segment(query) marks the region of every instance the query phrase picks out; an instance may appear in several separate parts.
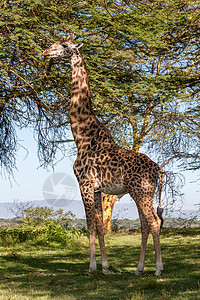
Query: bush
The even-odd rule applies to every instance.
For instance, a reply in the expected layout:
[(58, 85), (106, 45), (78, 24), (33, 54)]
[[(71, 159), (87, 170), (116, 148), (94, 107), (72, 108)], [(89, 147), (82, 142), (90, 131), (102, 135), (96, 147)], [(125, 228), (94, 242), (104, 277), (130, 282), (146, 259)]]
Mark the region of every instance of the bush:
[(27, 209), (25, 213), (25, 217), (20, 219), (20, 223), (14, 226), (1, 229), (0, 232), (0, 237), (2, 244), (7, 245), (13, 243), (22, 243), (28, 241), (32, 241), (36, 244), (43, 245), (47, 245), (52, 242), (55, 242), (60, 244), (65, 245), (74, 237), (78, 237), (81, 233), (81, 229), (67, 229), (70, 218), (74, 216), (70, 213), (63, 214), (62, 210), (57, 211), (53, 211), (53, 209), (36, 207), (36, 208)]

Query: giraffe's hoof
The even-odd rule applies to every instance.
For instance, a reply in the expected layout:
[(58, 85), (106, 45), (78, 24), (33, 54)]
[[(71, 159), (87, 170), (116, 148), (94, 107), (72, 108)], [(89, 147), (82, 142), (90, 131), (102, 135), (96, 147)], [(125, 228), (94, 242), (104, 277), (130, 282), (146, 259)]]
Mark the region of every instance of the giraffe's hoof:
[(158, 277), (159, 276), (161, 275), (161, 272), (163, 269), (164, 268), (156, 270), (157, 271), (153, 274)]
[(94, 272), (95, 274), (96, 269), (96, 265), (95, 265), (91, 267), (90, 267), (87, 274), (89, 276), (93, 274)]
[(139, 276), (142, 275), (142, 274), (144, 270), (144, 264), (139, 263), (135, 272), (134, 271), (135, 275)]
[(95, 274), (96, 270), (89, 270), (86, 274), (87, 276), (91, 276), (91, 275)]
[(134, 272), (136, 276), (141, 276), (143, 272), (143, 270), (137, 270)]
[(102, 270), (102, 274), (105, 275), (110, 275), (109, 270), (108, 268), (103, 268)]
[(157, 271), (153, 274), (158, 277), (159, 276), (161, 275), (161, 271), (159, 271), (155, 270)]
[(162, 269), (163, 271), (163, 265), (162, 264), (158, 264), (157, 266), (156, 264), (156, 272), (153, 274), (156, 276), (160, 276), (161, 274)]

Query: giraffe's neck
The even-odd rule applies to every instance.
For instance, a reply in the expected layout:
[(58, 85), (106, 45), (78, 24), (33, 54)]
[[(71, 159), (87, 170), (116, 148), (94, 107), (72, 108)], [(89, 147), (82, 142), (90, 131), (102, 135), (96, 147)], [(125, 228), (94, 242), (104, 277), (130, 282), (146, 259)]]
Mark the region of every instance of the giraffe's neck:
[(70, 106), (70, 122), (73, 135), (78, 149), (80, 148), (83, 142), (87, 142), (88, 137), (87, 134), (90, 121), (91, 123), (91, 118), (95, 118), (92, 108), (91, 103), (91, 96), (89, 82), (88, 75), (85, 63), (82, 54), (79, 52), (78, 54), (74, 54), (71, 59), (72, 79), (72, 90)]

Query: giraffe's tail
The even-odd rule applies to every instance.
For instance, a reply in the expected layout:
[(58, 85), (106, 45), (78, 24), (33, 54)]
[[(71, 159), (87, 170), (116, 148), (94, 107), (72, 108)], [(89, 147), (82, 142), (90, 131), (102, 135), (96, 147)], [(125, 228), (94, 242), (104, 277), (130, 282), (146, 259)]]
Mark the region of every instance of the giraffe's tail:
[(157, 214), (161, 221), (161, 225), (160, 228), (162, 228), (164, 220), (162, 215), (163, 211), (163, 208), (161, 206), (161, 195), (163, 183), (163, 175), (162, 168), (160, 168), (159, 175), (159, 206), (157, 208)]
[(161, 195), (163, 183), (163, 174), (167, 174), (166, 173), (162, 171), (162, 168), (168, 164), (171, 160), (177, 157), (177, 154), (175, 154), (175, 155), (171, 157), (161, 165), (159, 172), (159, 206), (157, 208), (157, 214), (159, 217), (161, 221), (161, 225), (160, 228), (162, 228), (164, 220), (162, 215), (163, 211), (163, 208), (161, 206)]

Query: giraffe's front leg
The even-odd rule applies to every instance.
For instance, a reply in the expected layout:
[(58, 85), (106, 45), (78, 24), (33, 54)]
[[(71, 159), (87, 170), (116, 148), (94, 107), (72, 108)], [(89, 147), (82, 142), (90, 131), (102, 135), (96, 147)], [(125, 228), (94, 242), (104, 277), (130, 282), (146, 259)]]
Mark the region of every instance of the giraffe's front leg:
[(95, 208), (95, 213), (96, 227), (99, 240), (100, 250), (101, 250), (102, 266), (102, 271), (103, 275), (109, 275), (109, 266), (107, 258), (105, 245), (104, 236), (104, 230), (103, 215), (101, 197), (101, 192), (96, 192), (95, 194), (94, 192)]
[(94, 195), (94, 191), (92, 187), (88, 184), (82, 185), (80, 183), (80, 188), (83, 202), (84, 204), (86, 216), (88, 230), (89, 232), (89, 239), (90, 253), (90, 257), (89, 274), (96, 270), (96, 264), (95, 245), (95, 237), (96, 229), (95, 214)]
[(89, 274), (96, 270), (96, 262), (95, 247), (95, 231), (91, 231), (91, 233), (89, 230), (89, 236), (90, 252), (90, 261), (89, 270)]

